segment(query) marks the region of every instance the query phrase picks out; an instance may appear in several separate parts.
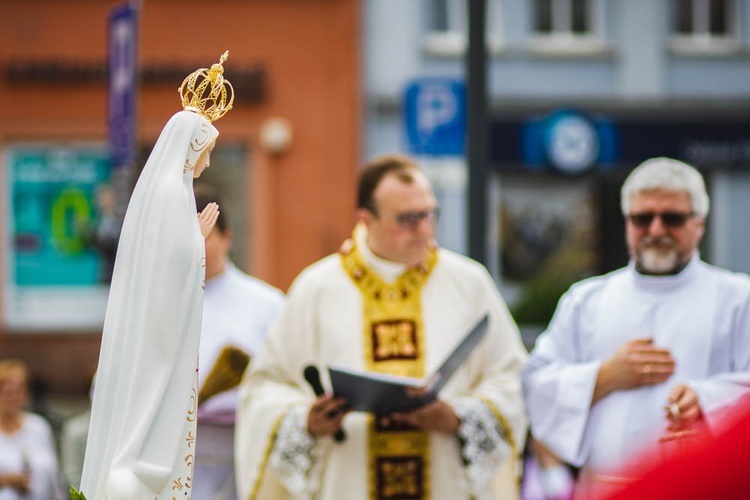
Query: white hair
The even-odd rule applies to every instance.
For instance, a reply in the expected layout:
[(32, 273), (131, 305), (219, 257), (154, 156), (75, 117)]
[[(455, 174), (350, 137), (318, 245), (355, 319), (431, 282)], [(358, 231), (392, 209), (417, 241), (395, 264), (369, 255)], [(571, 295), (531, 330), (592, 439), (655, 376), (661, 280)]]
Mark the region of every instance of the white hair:
[(629, 214), (631, 201), (635, 195), (646, 191), (658, 189), (669, 191), (684, 191), (690, 196), (692, 208), (696, 215), (705, 218), (709, 210), (709, 198), (702, 175), (693, 167), (683, 162), (674, 159), (663, 157), (648, 159), (642, 163), (631, 172), (623, 184), (621, 191), (621, 208), (624, 215)]

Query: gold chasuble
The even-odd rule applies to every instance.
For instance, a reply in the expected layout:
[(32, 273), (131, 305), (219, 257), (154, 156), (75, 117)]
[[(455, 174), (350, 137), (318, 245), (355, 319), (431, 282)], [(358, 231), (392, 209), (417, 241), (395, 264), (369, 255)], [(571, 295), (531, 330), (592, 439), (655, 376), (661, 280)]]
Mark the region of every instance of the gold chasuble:
[[(392, 284), (386, 283), (368, 267), (353, 238), (341, 250), (341, 263), (362, 294), (363, 312), (363, 342), (364, 366), (370, 371), (393, 375), (421, 378), (425, 376), (425, 339), (422, 316), (421, 291), (438, 259), (437, 249), (430, 250), (422, 264), (407, 270)], [(370, 418), (368, 439), (369, 461), (369, 491), (371, 499), (431, 499), (430, 483), (429, 434), (411, 427), (397, 426), (375, 416)]]

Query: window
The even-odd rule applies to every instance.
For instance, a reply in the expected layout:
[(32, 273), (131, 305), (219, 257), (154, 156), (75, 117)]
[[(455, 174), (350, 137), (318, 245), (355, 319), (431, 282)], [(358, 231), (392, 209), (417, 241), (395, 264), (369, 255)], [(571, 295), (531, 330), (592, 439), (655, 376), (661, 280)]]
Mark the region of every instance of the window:
[(607, 51), (607, 46), (602, 39), (601, 0), (535, 0), (533, 3), (532, 20), (533, 37), (531, 47), (533, 51), (544, 53), (594, 55)]
[(671, 27), (672, 34), (671, 47), (674, 52), (688, 54), (693, 53), (700, 54), (713, 53), (717, 54), (728, 53), (740, 50), (741, 46), (737, 35), (738, 29), (736, 11), (736, 2), (732, 0), (672, 0)]
[(553, 35), (586, 35), (592, 32), (591, 8), (589, 0), (536, 0), (535, 29), (536, 34)]
[[(468, 17), (467, 0), (425, 0), (428, 21), (427, 32), (424, 42), (425, 49), (429, 54), (445, 56), (461, 56), (466, 52), (468, 40), (467, 35)], [(486, 38), (487, 50), (491, 53), (497, 53), (502, 50), (501, 35), (500, 0), (486, 0)]]

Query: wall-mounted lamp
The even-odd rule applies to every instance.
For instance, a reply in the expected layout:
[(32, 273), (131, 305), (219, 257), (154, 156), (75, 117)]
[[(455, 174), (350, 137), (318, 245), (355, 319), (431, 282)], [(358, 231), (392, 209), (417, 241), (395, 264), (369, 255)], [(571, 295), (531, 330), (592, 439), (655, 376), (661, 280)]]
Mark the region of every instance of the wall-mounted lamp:
[(286, 152), (290, 148), (292, 144), (293, 137), (291, 125), (288, 120), (278, 117), (273, 117), (265, 120), (260, 124), (259, 137), (261, 147), (269, 154), (274, 155), (279, 155)]

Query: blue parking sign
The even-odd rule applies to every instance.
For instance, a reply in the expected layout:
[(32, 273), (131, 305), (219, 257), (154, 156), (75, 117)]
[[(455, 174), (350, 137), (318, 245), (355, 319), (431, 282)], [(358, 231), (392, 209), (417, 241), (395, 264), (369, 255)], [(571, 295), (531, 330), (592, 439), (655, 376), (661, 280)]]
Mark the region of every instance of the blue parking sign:
[(406, 87), (403, 106), (406, 148), (411, 154), (433, 156), (462, 156), (465, 151), (466, 119), (466, 87), (462, 81), (450, 78), (429, 77), (414, 80)]

